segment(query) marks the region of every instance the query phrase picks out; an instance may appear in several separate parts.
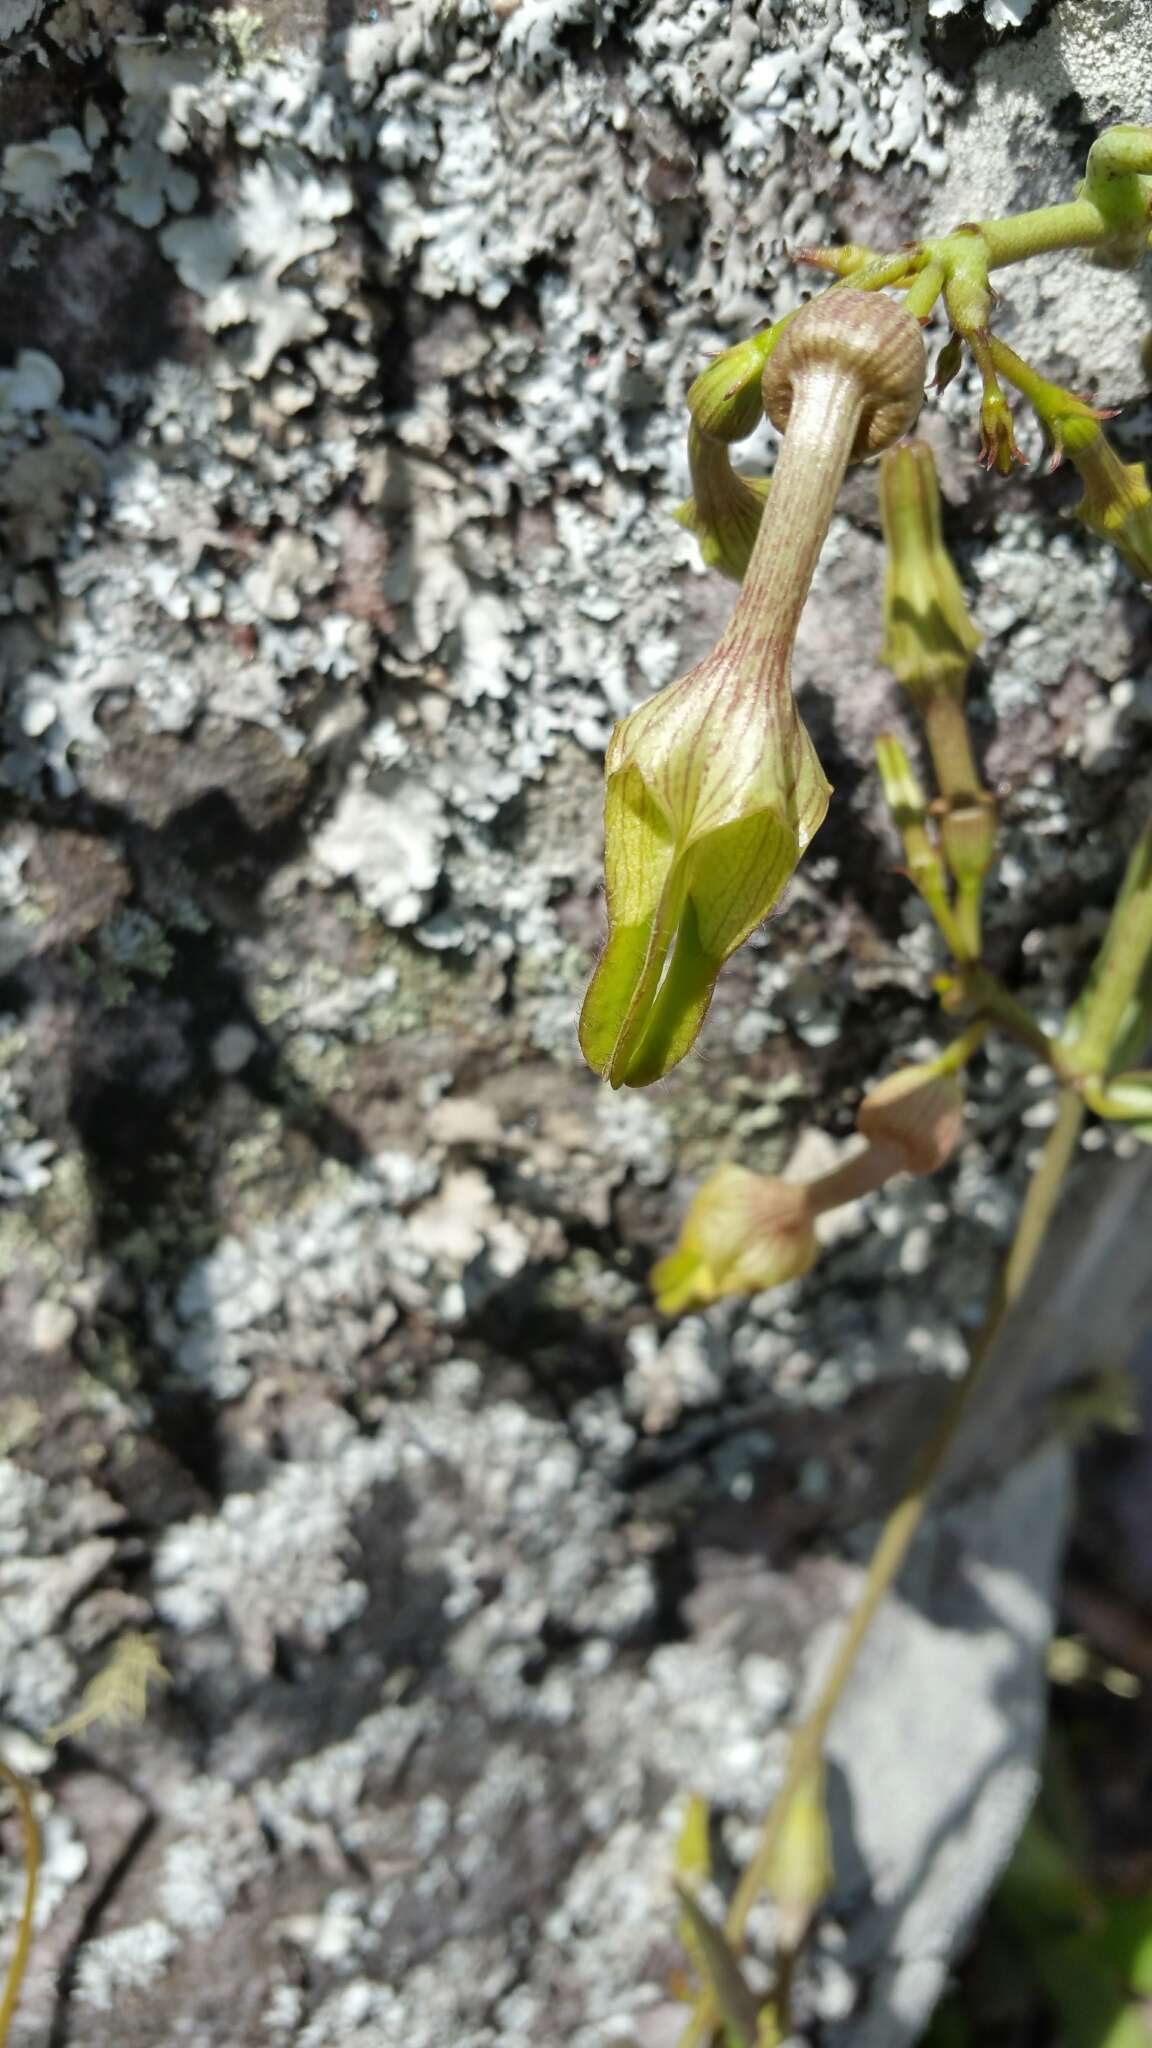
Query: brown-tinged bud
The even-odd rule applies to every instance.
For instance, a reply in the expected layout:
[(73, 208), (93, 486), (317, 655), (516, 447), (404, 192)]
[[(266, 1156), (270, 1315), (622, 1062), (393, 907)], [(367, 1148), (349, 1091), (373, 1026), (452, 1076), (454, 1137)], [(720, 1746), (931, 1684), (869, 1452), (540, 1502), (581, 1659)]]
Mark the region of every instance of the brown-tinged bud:
[(852, 394), (856, 403), (855, 429), (846, 459), (857, 462), (884, 450), (912, 428), (923, 400), (925, 357), (920, 324), (899, 304), (881, 294), (845, 288), (831, 291), (804, 306), (787, 328), (765, 366), (762, 384), (764, 408), (773, 424), (782, 430), (789, 424), (800, 386), (823, 383), (831, 398), (833, 386)]
[(955, 378), (961, 369), (963, 354), (963, 340), (957, 332), (953, 331), (938, 353), (932, 387), (941, 394)]
[(953, 1153), (963, 1130), (964, 1090), (955, 1073), (941, 1072), (939, 1063), (908, 1066), (876, 1084), (864, 1097), (857, 1116), (857, 1128), (871, 1144), (894, 1155), (894, 1169), (920, 1175), (936, 1171)]

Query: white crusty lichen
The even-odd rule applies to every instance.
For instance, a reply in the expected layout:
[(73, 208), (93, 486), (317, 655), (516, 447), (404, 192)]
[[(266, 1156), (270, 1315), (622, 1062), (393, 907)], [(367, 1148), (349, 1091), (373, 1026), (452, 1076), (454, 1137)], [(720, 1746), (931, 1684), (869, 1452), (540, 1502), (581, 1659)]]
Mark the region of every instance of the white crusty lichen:
[(80, 2003), (103, 2013), (114, 2012), (121, 2004), (126, 1994), (145, 1988), (161, 1977), (179, 1946), (178, 1937), (161, 1919), (152, 1917), (104, 1934), (84, 1944), (77, 1973), (75, 1995)]
[[(0, 32), (32, 36), (39, 59), (106, 63), (97, 106), (52, 109), (4, 149), (0, 196), (44, 319), (0, 364), (0, 657), (5, 685), (0, 777), (37, 820), (74, 796), (104, 830), (46, 873), (47, 830), (24, 822), (0, 839), (3, 970), (34, 982), (35, 1008), (3, 1035), (0, 1106), (15, 1332), (56, 1372), (69, 1348), (130, 1391), (107, 1458), (116, 1485), (162, 1458), (140, 1522), (122, 1542), (114, 1506), (14, 1472), (3, 1539), (3, 1713), (37, 1730), (75, 1701), (112, 1569), (137, 1571), (143, 1526), (176, 1723), (133, 1732), (157, 1821), (107, 1934), (83, 1945), (72, 2018), (83, 2048), (126, 2008), (158, 2037), (203, 1981), (230, 1921), (260, 1929), (257, 1994), (268, 2039), (302, 2048), (527, 2048), (559, 2032), (575, 2048), (670, 2035), (667, 1877), (687, 1782), (710, 1794), (733, 1855), (744, 1853), (799, 1665), (742, 1629), (765, 1604), (742, 1587), (712, 1624), (663, 1577), (670, 1517), (753, 1514), (784, 1411), (836, 1406), (871, 1381), (956, 1370), (1016, 1197), (1000, 1139), (1006, 1102), (1037, 1109), (1027, 1063), (994, 1053), (973, 1086), (969, 1138), (947, 1185), (889, 1189), (851, 1218), (804, 1287), (661, 1328), (646, 1305), (645, 1266), (707, 1160), (722, 1150), (774, 1171), (802, 1126), (850, 1127), (854, 1101), (824, 1084), (845, 1027), (877, 1057), (920, 1032), (933, 960), (912, 903), (877, 930), (867, 900), (884, 841), (811, 869), (718, 1001), (706, 1063), (657, 1099), (602, 1100), (579, 1073), (572, 1019), (595, 943), (601, 757), (613, 722), (710, 645), (729, 603), (669, 514), (684, 491), (684, 388), (709, 353), (799, 300), (787, 245), (853, 233), (900, 241), (919, 227), (1071, 194), (1083, 149), (1051, 116), (1071, 88), (1093, 122), (1148, 96), (1147, 5), (1059, 0), (1039, 24), (1007, 0), (969, 9), (977, 60), (967, 74), (920, 9), (850, 0), (743, 8), (711, 0), (368, 8), (325, 48), (273, 18), (247, 42), (188, 7), (143, 34), (133, 9), (0, 0)], [(1147, 749), (1149, 719), (1126, 577), (1036, 502), (1020, 517), (980, 504), (963, 561), (991, 664), (985, 736), (1051, 751), (1005, 801), (1004, 929), (1012, 936), (1026, 874), (1106, 880), (1108, 790), (1118, 747)], [(797, 650), (796, 679), (848, 762), (862, 767), (892, 700), (877, 672), (879, 544), (838, 520)], [(1024, 266), (1001, 279), (1014, 337), (1105, 403), (1135, 394), (1140, 285), (1067, 258), (1056, 297)], [(140, 1085), (139, 1046), (158, 1017), (174, 1050), (131, 1144), (160, 1128), (163, 1187), (127, 1225), (118, 1123), (82, 1168), (37, 1047), (74, 1050), (77, 1104)], [(1025, 967), (1054, 1013), (1084, 946), (1081, 928), (1029, 935)], [(73, 892), (109, 848), (133, 863), (81, 940), (61, 931)], [(1052, 709), (1074, 662), (1088, 661), (1084, 726)], [(806, 1463), (807, 1513), (840, 1470)], [(878, 833), (863, 776), (850, 830)], [(215, 2045), (216, 2018), (179, 2015)], [(427, 1928), (459, 1929), (428, 1958)]]

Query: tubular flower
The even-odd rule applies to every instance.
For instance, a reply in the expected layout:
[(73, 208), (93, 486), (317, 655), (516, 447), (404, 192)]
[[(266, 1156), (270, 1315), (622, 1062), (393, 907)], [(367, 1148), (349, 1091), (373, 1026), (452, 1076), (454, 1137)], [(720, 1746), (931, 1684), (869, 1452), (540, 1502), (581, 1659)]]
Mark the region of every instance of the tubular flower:
[(696, 1038), (722, 964), (768, 915), (825, 814), (830, 791), (809, 736), (794, 707), (785, 668), (769, 677), (758, 660), (725, 643), (676, 685), (652, 698), (616, 728), (608, 750), (605, 828), (609, 939), (586, 997), (579, 1033), (584, 1056), (615, 1085), (645, 1085), (675, 1066)]
[(925, 442), (913, 440), (887, 452), (880, 465), (880, 504), (887, 551), (884, 594), (885, 637), (880, 657), (919, 703), (943, 691), (962, 695), (967, 672), (982, 637), (968, 613), (963, 591), (943, 538), (939, 489), (932, 452)]
[(961, 1040), (936, 1062), (906, 1068), (875, 1085), (861, 1103), (856, 1125), (867, 1143), (826, 1173), (802, 1184), (760, 1175), (730, 1163), (719, 1168), (704, 1181), (690, 1205), (675, 1250), (654, 1267), (650, 1282), (658, 1309), (675, 1316), (727, 1296), (762, 1292), (807, 1274), (819, 1254), (816, 1219), (873, 1192), (900, 1173), (931, 1174), (954, 1152), (963, 1124), (964, 1094), (955, 1069), (972, 1048)]
[(730, 1163), (714, 1171), (699, 1189), (688, 1211), (675, 1251), (656, 1265), (650, 1279), (659, 1310), (674, 1316), (733, 1294), (753, 1294), (805, 1275), (817, 1259), (818, 1247), (805, 1187), (762, 1176)]
[(857, 1118), (857, 1129), (874, 1147), (886, 1149), (892, 1156), (892, 1172), (904, 1171), (917, 1175), (931, 1174), (944, 1164), (956, 1148), (963, 1126), (965, 1098), (962, 1084), (954, 1073), (940, 1071), (939, 1063), (907, 1066), (872, 1086), (862, 1101)]
[(1099, 537), (1109, 542), (1141, 581), (1152, 582), (1152, 496), (1143, 464), (1126, 464), (1111, 445), (1096, 419), (1079, 419), (1065, 421), (1060, 445), (1079, 473), (1085, 492), (1072, 511)]
[(789, 324), (768, 362), (762, 390), (768, 415), (787, 430), (734, 614), (712, 655), (617, 726), (608, 749), (605, 821), (608, 941), (583, 1004), (579, 1038), (588, 1063), (614, 1085), (647, 1085), (669, 1071), (691, 1047), (708, 1007), (721, 966), (768, 915), (825, 814), (830, 790), (791, 694), (790, 661), (796, 629), (846, 464), (888, 444), (912, 422), (922, 394), (923, 346), (917, 323), (892, 301), (842, 290), (803, 309)]
[(733, 469), (726, 445), (705, 437), (694, 424), (689, 431), (689, 450), (694, 492), (673, 514), (679, 524), (695, 534), (704, 565), (717, 568), (733, 581), (741, 582), (748, 568), (771, 482), (770, 478), (749, 478)]

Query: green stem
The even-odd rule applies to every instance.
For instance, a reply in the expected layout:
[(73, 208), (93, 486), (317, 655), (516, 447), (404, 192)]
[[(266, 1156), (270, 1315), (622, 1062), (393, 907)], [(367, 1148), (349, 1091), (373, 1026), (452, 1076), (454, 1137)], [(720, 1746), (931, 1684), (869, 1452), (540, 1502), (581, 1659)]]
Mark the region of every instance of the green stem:
[(922, 706), (925, 734), (940, 795), (949, 802), (977, 802), (983, 793), (972, 747), (970, 732), (961, 693), (950, 691), (933, 691)]
[(978, 964), (965, 971), (962, 982), (965, 995), (979, 1014), (994, 1021), (1062, 1075), (1067, 1074), (1067, 1061), (1057, 1042), (1051, 1039), (1031, 1014), (988, 969)]
[(979, 956), (979, 938), (974, 951), (971, 945), (971, 934), (962, 923), (956, 908), (949, 902), (943, 882), (931, 876), (919, 881), (914, 877), (918, 891), (930, 912), (944, 941), (957, 965), (965, 968), (975, 963)]
[(1064, 1056), (1069, 1073), (1100, 1078), (1106, 1074), (1129, 1007), (1135, 998), (1152, 954), (1152, 820), (1148, 821), (1131, 857), (1121, 892), (1095, 966), (1080, 1028)]
[(1045, 423), (1070, 408), (1091, 415), (1091, 409), (1073, 395), (1044, 377), (999, 338), (992, 336), (988, 342), (993, 364), (1022, 394)]
[(975, 224), (984, 243), (990, 268), (1002, 267), (1037, 255), (1075, 247), (1093, 247), (1106, 240), (1114, 230), (1092, 200), (1079, 199), (1010, 216), (990, 219)]
[(956, 956), (959, 961), (979, 963), (983, 948), (982, 921), (982, 903), (983, 889), (981, 880), (967, 877), (958, 884), (954, 912), (958, 932), (964, 951)]
[[(1071, 1089), (1062, 1091), (1058, 1114), (1027, 1192), (1014, 1239), (986, 1320), (973, 1346), (968, 1367), (954, 1389), (947, 1411), (919, 1458), (909, 1484), (885, 1524), (843, 1638), (815, 1702), (793, 1738), (783, 1781), (768, 1815), (756, 1853), (739, 1883), (724, 1929), (734, 1949), (742, 1949), (750, 1910), (762, 1891), (793, 1797), (821, 1757), (827, 1730), (876, 1613), (900, 1571), (923, 1516), (931, 1488), (941, 1472), (986, 1369), (1008, 1312), (1015, 1306), (1031, 1276), (1078, 1143), (1085, 1111), (1079, 1096)], [(708, 1997), (701, 1999), (680, 2039), (679, 2048), (698, 2048), (718, 2022), (713, 2001)]]
[(909, 284), (904, 301), (906, 309), (922, 322), (927, 321), (944, 287), (946, 274), (943, 264), (930, 261)]

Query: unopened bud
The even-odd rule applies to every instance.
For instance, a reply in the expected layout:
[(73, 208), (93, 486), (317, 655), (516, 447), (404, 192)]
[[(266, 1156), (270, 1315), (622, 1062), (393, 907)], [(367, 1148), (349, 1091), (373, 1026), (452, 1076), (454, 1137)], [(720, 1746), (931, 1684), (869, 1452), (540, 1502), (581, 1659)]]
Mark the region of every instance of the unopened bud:
[(696, 427), (711, 438), (728, 444), (748, 438), (764, 414), (760, 379), (778, 331), (779, 324), (724, 350), (694, 379), (687, 392), (687, 404)]
[(941, 859), (927, 831), (927, 800), (902, 743), (895, 735), (883, 734), (876, 741), (876, 757), (885, 800), (902, 843), (907, 872), (914, 886), (928, 898), (933, 899), (944, 894), (945, 877)]
[(885, 637), (880, 657), (918, 701), (943, 691), (960, 693), (973, 656), (983, 639), (968, 613), (963, 590), (943, 538), (940, 493), (932, 451), (925, 441), (912, 441), (887, 451), (880, 464), (880, 501), (887, 556), (884, 596)]
[(843, 278), (848, 277), (865, 268), (873, 259), (873, 252), (867, 246), (848, 243), (837, 245), (805, 245), (794, 248), (791, 253), (793, 261), (817, 268)]
[(963, 356), (963, 342), (961, 336), (954, 330), (941, 348), (937, 357), (934, 378), (934, 389), (941, 394), (955, 378), (961, 368)]
[(979, 461), (990, 470), (994, 468), (1000, 475), (1009, 475), (1016, 464), (1025, 466), (1025, 458), (1016, 441), (1012, 414), (1002, 390), (993, 386), (985, 389), (980, 412), (981, 439)]
[(920, 1175), (935, 1172), (953, 1153), (963, 1130), (964, 1090), (954, 1073), (941, 1073), (937, 1064), (908, 1066), (878, 1082), (864, 1097), (857, 1116), (857, 1129), (874, 1145), (892, 1153), (898, 1164), (894, 1169)]
[(689, 1209), (675, 1250), (655, 1266), (650, 1280), (659, 1310), (673, 1316), (733, 1294), (755, 1294), (804, 1275), (817, 1259), (818, 1247), (804, 1187), (758, 1175), (731, 1163), (716, 1169), (700, 1187)]
[(616, 727), (607, 753), (605, 852), (609, 937), (581, 1009), (580, 1042), (587, 1062), (615, 1086), (646, 1086), (669, 1071), (691, 1048), (705, 1015), (722, 965), (770, 913), (826, 812), (830, 789), (791, 694), (785, 660), (769, 666), (757, 644), (723, 642), (693, 671), (649, 700)]

